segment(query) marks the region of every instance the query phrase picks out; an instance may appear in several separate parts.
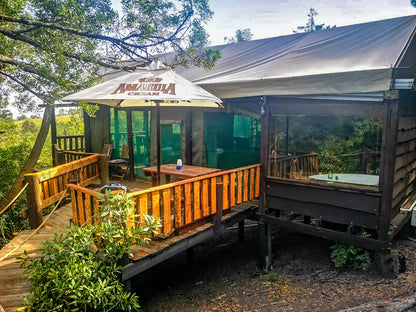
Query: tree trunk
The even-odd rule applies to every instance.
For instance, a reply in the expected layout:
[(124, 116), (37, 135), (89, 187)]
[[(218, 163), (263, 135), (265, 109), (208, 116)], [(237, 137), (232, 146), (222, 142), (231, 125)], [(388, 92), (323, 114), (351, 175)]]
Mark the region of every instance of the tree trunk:
[(16, 180), (4, 198), (0, 202), (0, 211), (10, 203), (13, 199), (19, 192), (21, 190), (20, 181), (24, 180), (24, 174), (33, 172), (35, 166), (39, 158), (48, 134), (54, 107), (51, 105), (46, 105), (40, 130), (38, 134), (30, 155), (21, 169), (19, 174)]

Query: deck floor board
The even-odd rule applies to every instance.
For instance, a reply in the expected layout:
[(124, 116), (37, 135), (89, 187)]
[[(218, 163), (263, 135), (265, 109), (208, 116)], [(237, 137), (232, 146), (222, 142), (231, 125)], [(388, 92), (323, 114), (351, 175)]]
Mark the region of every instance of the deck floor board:
[[(25, 241), (33, 232), (33, 230), (25, 230), (18, 234), (16, 237), (0, 250), (0, 258), (9, 255), (2, 261), (0, 261), (0, 312), (2, 307), (7, 312), (15, 312), (19, 308), (25, 305), (23, 297), (28, 296), (31, 290), (31, 284), (28, 277), (20, 266), (20, 261), (16, 258), (26, 250), (31, 258), (35, 258), (40, 256), (39, 250), (42, 246), (42, 242), (49, 240), (55, 236), (55, 233), (63, 233), (69, 228), (72, 215), (72, 211), (71, 202), (55, 211), (43, 227), (26, 242)], [(151, 265), (159, 263), (161, 254), (163, 258), (168, 258), (201, 240), (204, 240), (210, 237), (214, 226), (213, 223), (208, 223), (178, 236), (171, 236), (162, 240), (158, 238), (152, 241), (148, 244), (144, 244), (133, 246), (131, 250), (134, 254), (131, 258), (132, 263), (128, 266), (155, 259)], [(243, 213), (251, 209), (256, 205), (256, 201), (251, 201), (232, 208), (230, 213), (222, 217), (222, 226), (225, 226), (231, 222), (237, 222), (242, 218), (248, 217)], [(122, 183), (127, 185), (130, 191), (135, 191), (150, 187), (150, 183), (145, 182), (123, 181)], [(22, 246), (15, 250), (14, 249), (24, 243)], [(10, 255), (7, 254), (13, 250)]]

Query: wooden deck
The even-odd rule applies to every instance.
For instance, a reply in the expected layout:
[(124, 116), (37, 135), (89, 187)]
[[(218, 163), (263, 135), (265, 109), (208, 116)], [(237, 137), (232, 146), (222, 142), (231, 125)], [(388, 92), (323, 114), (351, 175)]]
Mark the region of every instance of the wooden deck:
[[(225, 228), (253, 215), (258, 205), (256, 200), (244, 202), (231, 208), (231, 212), (223, 216), (221, 222), (216, 224), (210, 223), (205, 224), (186, 233), (178, 236), (173, 236), (166, 239), (153, 240), (148, 244), (133, 247), (133, 253), (132, 262), (123, 268), (122, 277), (123, 281), (127, 280), (137, 274), (215, 235), (223, 232)], [(73, 216), (71, 203), (55, 211), (42, 228), (28, 241), (13, 252), (0, 262), (0, 311), (3, 309), (7, 312), (15, 311), (24, 305), (23, 296), (29, 295), (31, 285), (28, 279), (16, 257), (19, 256), (26, 250), (32, 258), (39, 255), (38, 251), (42, 246), (42, 242), (50, 239), (57, 233), (65, 232), (68, 227)], [(21, 244), (32, 234), (34, 230), (25, 230), (17, 235), (10, 243), (0, 250), (0, 259)], [(126, 181), (121, 182), (128, 187), (130, 192), (141, 190), (150, 186), (150, 182), (132, 181)]]
[(253, 217), (258, 207), (258, 200), (251, 200), (237, 205), (231, 208), (231, 212), (223, 216), (220, 223), (216, 224), (211, 222), (205, 224), (178, 236), (173, 236), (169, 238), (161, 240), (153, 240), (148, 244), (141, 244), (132, 247), (133, 257), (130, 259), (134, 261), (122, 268), (122, 280), (124, 281), (164, 261), (177, 254), (186, 250), (195, 245), (224, 232), (226, 228), (241, 221), (248, 218)]
[[(16, 258), (26, 250), (31, 257), (35, 257), (39, 255), (38, 251), (42, 246), (42, 242), (51, 239), (57, 233), (64, 233), (69, 226), (69, 221), (72, 216), (72, 208), (70, 203), (55, 211), (55, 212), (38, 232), (28, 241), (22, 246), (13, 252), (2, 261), (0, 263), (0, 312), (1, 310), (1, 305), (6, 312), (17, 311), (18, 308), (24, 306), (23, 296), (28, 296), (31, 288), (31, 285), (19, 262)], [(34, 230), (25, 230), (20, 233), (8, 244), (0, 250), (0, 259), (7, 255), (11, 251), (24, 242)]]

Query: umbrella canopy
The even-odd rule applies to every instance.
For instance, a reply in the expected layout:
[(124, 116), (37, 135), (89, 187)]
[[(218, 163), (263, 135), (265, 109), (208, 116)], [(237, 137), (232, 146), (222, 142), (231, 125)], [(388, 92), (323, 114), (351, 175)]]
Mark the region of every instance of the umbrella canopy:
[(139, 68), (133, 72), (129, 72), (116, 78), (67, 96), (61, 99), (65, 101), (83, 101), (117, 107), (137, 107), (156, 106), (156, 104), (163, 106), (222, 107), (220, 99), (197, 85), (189, 81), (162, 64), (160, 61), (154, 61), (148, 67)]
[[(160, 179), (161, 149), (160, 128), (160, 115), (159, 106), (180, 107), (212, 107), (217, 108), (222, 107), (222, 101), (217, 97), (200, 87), (187, 80), (158, 61), (154, 61), (148, 67), (138, 68), (135, 72), (130, 72), (92, 87), (67, 96), (61, 99), (65, 101), (82, 101), (116, 107), (147, 107), (156, 106), (157, 130), (157, 182), (159, 185)], [(130, 161), (133, 166), (133, 155), (130, 155)]]

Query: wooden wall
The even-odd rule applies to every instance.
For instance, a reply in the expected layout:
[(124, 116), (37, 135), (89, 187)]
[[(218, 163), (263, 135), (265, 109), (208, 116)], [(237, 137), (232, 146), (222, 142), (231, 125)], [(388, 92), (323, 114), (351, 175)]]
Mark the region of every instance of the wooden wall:
[(85, 145), (86, 152), (93, 153), (101, 153), (103, 149), (104, 144), (110, 144), (110, 107), (108, 106), (100, 105), (100, 109), (96, 113), (96, 117), (90, 117), (84, 113), (84, 128), (85, 136), (86, 140)]
[(272, 211), (287, 211), (293, 213), (307, 216), (339, 224), (361, 226), (371, 229), (376, 229), (378, 225), (378, 218), (380, 202), (380, 194), (377, 192), (358, 190), (355, 191), (350, 188), (345, 188), (333, 186), (328, 187), (278, 179), (268, 177), (266, 180), (266, 206)]
[(399, 212), (400, 205), (407, 196), (415, 190), (416, 168), (416, 116), (405, 117), (400, 115), (399, 120), (397, 142), (395, 168), (393, 195), (393, 201), (392, 205), (393, 211), (392, 217)]

